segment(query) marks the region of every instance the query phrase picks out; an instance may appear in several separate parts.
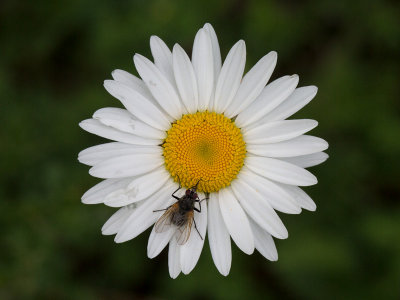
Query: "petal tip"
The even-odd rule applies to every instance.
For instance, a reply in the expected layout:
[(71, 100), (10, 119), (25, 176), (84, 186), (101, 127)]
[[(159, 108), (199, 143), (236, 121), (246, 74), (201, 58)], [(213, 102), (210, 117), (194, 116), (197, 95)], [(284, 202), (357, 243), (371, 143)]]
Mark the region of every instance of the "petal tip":
[(114, 241), (116, 243), (122, 243), (128, 240), (130, 240), (125, 238), (119, 233), (115, 236)]
[(200, 28), (197, 33), (195, 38), (195, 40), (197, 36), (203, 35), (207, 35), (206, 32), (205, 28)]
[(309, 207), (307, 207), (307, 211), (308, 210), (312, 212), (316, 211), (316, 207), (317, 208), (315, 204)]
[(312, 128), (313, 128), (317, 127), (319, 123), (317, 122), (319, 121), (314, 120), (310, 120), (311, 125), (312, 123)]
[(84, 120), (78, 123), (79, 127), (80, 127), (85, 130), (87, 129), (85, 129), (86, 125), (90, 122), (90, 119), (85, 119), (87, 120)]
[(117, 69), (116, 69), (112, 71), (111, 74), (114, 79), (116, 78), (114, 77), (118, 74), (116, 73), (119, 73), (123, 70)]
[(81, 202), (84, 204), (90, 204), (87, 200), (87, 199), (82, 196), (81, 198)]
[(229, 275), (230, 270), (219, 270), (220, 274), (226, 277), (227, 276)]
[(302, 212), (302, 208), (299, 206), (295, 206), (297, 207), (293, 210), (293, 214), (300, 214)]
[(109, 227), (107, 223), (105, 223), (101, 229), (101, 234), (104, 235), (112, 235), (116, 233), (109, 230), (110, 226)]
[(111, 86), (115, 84), (116, 82), (115, 80), (107, 79), (103, 81), (103, 85), (107, 91), (111, 88)]
[(278, 261), (278, 255), (277, 254), (272, 256), (271, 255), (270, 261), (274, 261), (272, 262), (277, 261)]
[(249, 246), (251, 245), (246, 245), (249, 247), (243, 247), (243, 244), (242, 247), (239, 249), (243, 252), (248, 255), (250, 255), (254, 253), (255, 247), (253, 242), (253, 245)]
[(155, 255), (154, 251), (151, 251), (153, 250), (148, 248), (147, 251), (147, 256), (149, 259), (153, 259), (155, 257), (154, 253)]
[(242, 48), (246, 46), (245, 41), (242, 39), (237, 42), (238, 46)]
[(309, 185), (311, 186), (312, 185), (316, 185), (318, 183), (318, 179), (313, 175), (312, 179), (311, 177), (310, 180)]
[(275, 51), (270, 51), (268, 55), (272, 56), (274, 59), (275, 61), (277, 59), (278, 55), (279, 54)]
[(171, 274), (170, 272), (170, 276), (172, 279), (176, 279), (178, 277), (179, 273), (177, 274)]
[(180, 52), (184, 51), (182, 47), (177, 43), (175, 43), (173, 47), (173, 51), (172, 49), (173, 55), (175, 54), (176, 56), (177, 51), (181, 51)]
[(327, 141), (323, 140), (323, 148), (325, 148), (321, 151), (324, 151), (328, 149), (329, 147), (329, 143)]
[(145, 59), (147, 58), (142, 55), (138, 53), (136, 53), (133, 55), (133, 59), (135, 64), (139, 62), (139, 63), (143, 61), (143, 60), (147, 60)]
[(288, 232), (286, 228), (284, 228), (284, 231), (279, 232), (279, 234), (272, 235), (276, 238), (279, 239), (287, 239), (288, 237)]
[(93, 176), (93, 168), (95, 167), (93, 167), (88, 170), (90, 171), (88, 171), (91, 176)]

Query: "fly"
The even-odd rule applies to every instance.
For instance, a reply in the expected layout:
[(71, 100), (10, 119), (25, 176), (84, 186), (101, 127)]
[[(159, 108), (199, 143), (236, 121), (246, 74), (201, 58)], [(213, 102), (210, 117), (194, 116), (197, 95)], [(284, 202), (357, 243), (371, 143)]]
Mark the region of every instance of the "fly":
[[(179, 180), (179, 187), (171, 196), (177, 200), (177, 202), (164, 209), (159, 210), (155, 210), (154, 212), (165, 211), (164, 213), (155, 224), (155, 232), (159, 233), (167, 231), (171, 225), (175, 225), (178, 231), (176, 235), (177, 243), (181, 245), (185, 244), (189, 238), (191, 231), (192, 225), (194, 222), (194, 226), (201, 239), (203, 239), (197, 227), (196, 222), (194, 218), (194, 211), (201, 213), (201, 202), (209, 198), (207, 197), (204, 199), (200, 200), (197, 193), (197, 187), (200, 180), (199, 180), (196, 185), (186, 190), (184, 195), (179, 198), (174, 194), (182, 188)], [(199, 208), (195, 207), (195, 202), (199, 203)]]

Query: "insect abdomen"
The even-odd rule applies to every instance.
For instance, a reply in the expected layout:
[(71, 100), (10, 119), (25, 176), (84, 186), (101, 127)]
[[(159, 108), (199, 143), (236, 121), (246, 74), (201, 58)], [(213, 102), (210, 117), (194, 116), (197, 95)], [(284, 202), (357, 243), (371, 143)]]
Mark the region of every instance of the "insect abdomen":
[(179, 227), (179, 226), (183, 226), (186, 222), (187, 218), (186, 212), (182, 211), (179, 211), (173, 215), (171, 221), (173, 224)]

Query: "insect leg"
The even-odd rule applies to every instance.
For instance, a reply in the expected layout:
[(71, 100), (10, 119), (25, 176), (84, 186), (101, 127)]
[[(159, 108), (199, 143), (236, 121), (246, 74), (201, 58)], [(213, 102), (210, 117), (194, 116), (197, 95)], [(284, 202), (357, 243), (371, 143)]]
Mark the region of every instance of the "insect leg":
[(207, 197), (201, 200), (198, 199), (194, 201), (199, 203), (199, 205), (200, 209), (198, 209), (194, 207), (194, 210), (198, 212), (201, 212), (201, 202), (205, 200), (208, 200), (209, 199), (208, 195)]
[(201, 180), (200, 178), (194, 187), (191, 188), (195, 188), (193, 189), (197, 190), (198, 185)]
[(203, 240), (203, 239), (197, 227), (195, 219), (193, 218), (194, 223), (196, 231), (197, 231), (201, 239)]
[(209, 200), (209, 198), (207, 197), (201, 200), (198, 200), (199, 204), (200, 203), (205, 200)]
[(171, 196), (176, 199), (178, 200), (180, 199), (176, 196), (175, 195), (176, 192), (181, 189), (181, 186), (179, 186), (178, 189), (173, 192)]
[(194, 201), (199, 203), (199, 207), (200, 209), (195, 208), (197, 207), (193, 207), (194, 210), (200, 213), (201, 211), (201, 206), (200, 202), (202, 202), (200, 200), (196, 200)]
[(153, 210), (153, 212), (157, 212), (164, 211), (168, 210), (172, 205), (171, 205), (166, 208), (165, 209)]
[(178, 181), (179, 185), (178, 189), (173, 192), (171, 196), (178, 200), (180, 199), (178, 197), (174, 195), (177, 191), (181, 189), (181, 185), (179, 176), (177, 174), (178, 178)]

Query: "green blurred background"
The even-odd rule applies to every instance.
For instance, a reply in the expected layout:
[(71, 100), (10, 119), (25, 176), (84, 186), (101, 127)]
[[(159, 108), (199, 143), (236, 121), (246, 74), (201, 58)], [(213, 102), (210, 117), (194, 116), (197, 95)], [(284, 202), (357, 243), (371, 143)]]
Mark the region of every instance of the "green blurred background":
[[(360, 299), (400, 299), (400, 178), (399, 174), (400, 134), (400, 6), (398, 1), (200, 1), (196, 2), (159, 0), (151, 1), (17, 1), (0, 1), (0, 67), (1, 165), (0, 214), (0, 299)], [(320, 88), (317, 97), (296, 116), (317, 119), (321, 123), (312, 133), (328, 140), (330, 158), (325, 164), (311, 169), (319, 178), (319, 184), (305, 189), (317, 203), (317, 212), (294, 215), (280, 214), (290, 233), (288, 240), (276, 240), (280, 260), (271, 263), (257, 253), (249, 257), (233, 246), (233, 261), (230, 275), (225, 278), (215, 269), (207, 242), (198, 263), (192, 274), (173, 280), (168, 275), (166, 250), (154, 260), (147, 259), (146, 250), (149, 231), (124, 244), (114, 244), (113, 237), (101, 235), (100, 228), (114, 210), (103, 205), (90, 206), (81, 204), (80, 196), (98, 181), (88, 175), (88, 167), (78, 163), (77, 155), (80, 150), (105, 141), (81, 130), (77, 124), (99, 108), (120, 105), (102, 87), (103, 80), (109, 78), (111, 70), (119, 68), (135, 73), (131, 57), (136, 51), (150, 58), (149, 37), (154, 34), (164, 39), (171, 48), (176, 41), (190, 53), (195, 32), (206, 22), (210, 22), (216, 30), (224, 57), (237, 39), (245, 39), (247, 46), (247, 69), (270, 50), (277, 50), (279, 57), (273, 78), (295, 73), (300, 75), (300, 86), (314, 84)]]

